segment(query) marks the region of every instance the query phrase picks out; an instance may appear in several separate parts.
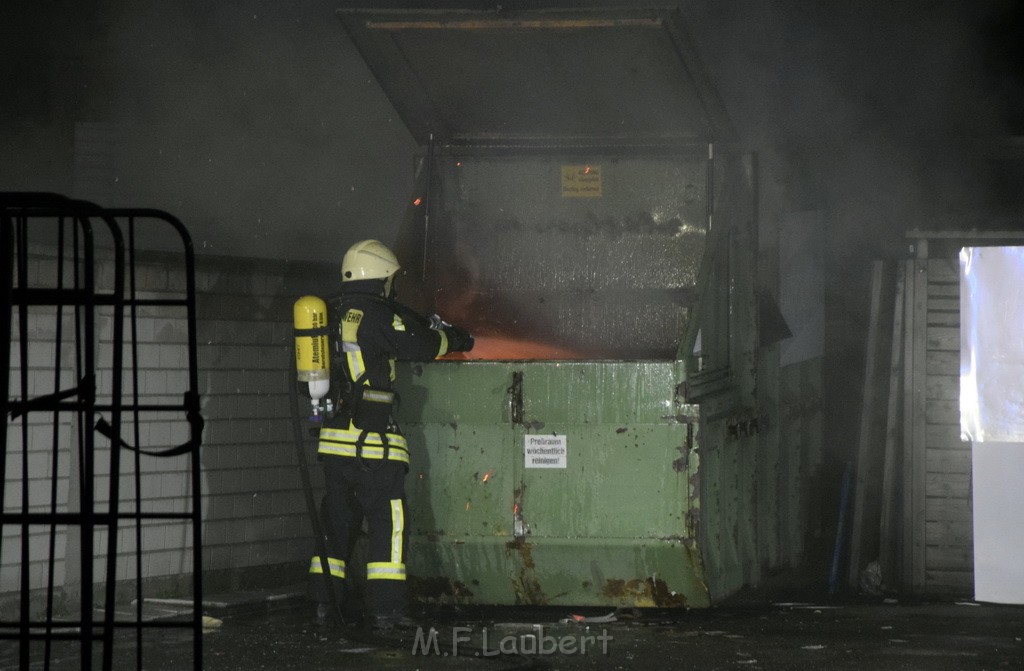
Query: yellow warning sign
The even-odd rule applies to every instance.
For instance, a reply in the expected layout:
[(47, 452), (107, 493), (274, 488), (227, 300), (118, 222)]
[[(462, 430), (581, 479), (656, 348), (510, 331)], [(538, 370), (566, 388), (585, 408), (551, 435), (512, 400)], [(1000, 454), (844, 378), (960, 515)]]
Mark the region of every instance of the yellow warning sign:
[(561, 196), (566, 197), (602, 197), (602, 184), (601, 167), (596, 165), (562, 165), (561, 170)]

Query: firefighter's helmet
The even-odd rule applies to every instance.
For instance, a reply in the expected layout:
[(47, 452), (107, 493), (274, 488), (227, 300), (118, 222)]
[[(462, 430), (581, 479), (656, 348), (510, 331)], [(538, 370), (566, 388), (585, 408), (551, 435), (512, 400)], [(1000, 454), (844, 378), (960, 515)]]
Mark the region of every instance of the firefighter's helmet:
[(390, 249), (377, 240), (363, 240), (351, 246), (344, 256), (341, 268), (342, 281), (352, 281), (372, 279), (387, 279), (393, 277), (400, 267), (398, 260)]

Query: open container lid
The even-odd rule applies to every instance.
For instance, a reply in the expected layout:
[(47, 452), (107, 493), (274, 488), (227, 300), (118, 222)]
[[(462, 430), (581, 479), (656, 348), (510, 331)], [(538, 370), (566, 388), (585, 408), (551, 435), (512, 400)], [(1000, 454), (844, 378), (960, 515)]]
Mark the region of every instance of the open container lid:
[(415, 140), (425, 145), (432, 136), (444, 144), (577, 142), (587, 144), (691, 144), (732, 140), (732, 127), (674, 9), (598, 9), (536, 10), (524, 12), (342, 9), (338, 13), (346, 29)]

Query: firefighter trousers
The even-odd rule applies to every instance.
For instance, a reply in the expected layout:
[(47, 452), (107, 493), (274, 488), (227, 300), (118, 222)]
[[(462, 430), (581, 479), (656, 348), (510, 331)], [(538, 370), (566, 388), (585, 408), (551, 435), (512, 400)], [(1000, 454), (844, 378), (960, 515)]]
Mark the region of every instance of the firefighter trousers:
[[(340, 580), (346, 579), (345, 563), (350, 553), (354, 533), (366, 519), (368, 535), (366, 601), (369, 615), (375, 617), (398, 617), (405, 615), (407, 606), (405, 554), (408, 540), (405, 511), (404, 479), (407, 470), (404, 463), (388, 460), (363, 460), (353, 457), (326, 455), (323, 459), (325, 474), (326, 504), (328, 521), (327, 546), (331, 577)], [(310, 572), (322, 573), (319, 557), (314, 557)]]

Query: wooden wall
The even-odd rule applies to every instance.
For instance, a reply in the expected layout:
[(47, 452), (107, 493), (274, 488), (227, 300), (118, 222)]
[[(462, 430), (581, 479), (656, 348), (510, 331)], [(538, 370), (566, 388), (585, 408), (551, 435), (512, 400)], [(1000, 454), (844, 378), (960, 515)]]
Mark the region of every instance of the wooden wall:
[(970, 594), (973, 589), (973, 541), (971, 495), (971, 444), (960, 440), (959, 411), (960, 328), (959, 323), (959, 263), (957, 257), (944, 254), (930, 259), (927, 240), (916, 243), (916, 258), (906, 263), (905, 361), (909, 362), (904, 371), (904, 509), (903, 578), (904, 588), (919, 593)]

